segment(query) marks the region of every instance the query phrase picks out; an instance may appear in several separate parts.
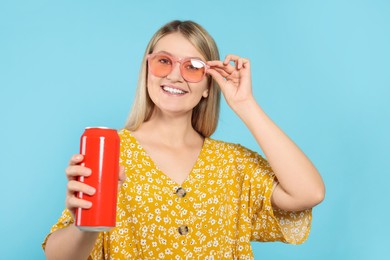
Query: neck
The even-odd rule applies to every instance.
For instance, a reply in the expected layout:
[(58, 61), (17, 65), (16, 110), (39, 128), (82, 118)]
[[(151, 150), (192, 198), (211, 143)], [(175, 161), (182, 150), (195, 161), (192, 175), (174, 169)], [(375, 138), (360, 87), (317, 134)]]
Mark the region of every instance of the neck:
[(181, 146), (189, 143), (196, 142), (202, 137), (193, 129), (191, 121), (191, 114), (181, 115), (182, 116), (175, 115), (163, 114), (157, 111), (156, 110), (148, 121), (143, 123), (137, 132), (142, 132), (142, 135), (147, 136), (167, 145), (174, 146)]

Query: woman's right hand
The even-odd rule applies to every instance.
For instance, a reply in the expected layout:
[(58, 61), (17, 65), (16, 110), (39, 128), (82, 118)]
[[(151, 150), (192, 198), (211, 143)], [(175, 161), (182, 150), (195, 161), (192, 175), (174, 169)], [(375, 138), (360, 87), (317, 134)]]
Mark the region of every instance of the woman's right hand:
[(74, 219), (76, 208), (80, 208), (87, 209), (91, 207), (92, 203), (86, 200), (77, 198), (77, 192), (81, 192), (88, 195), (92, 195), (96, 192), (95, 188), (88, 185), (77, 180), (81, 176), (88, 176), (92, 173), (90, 169), (80, 165), (84, 158), (82, 154), (76, 154), (71, 157), (69, 162), (69, 166), (65, 170), (68, 181), (67, 187), (66, 198), (65, 205), (66, 203), (66, 208), (70, 211)]

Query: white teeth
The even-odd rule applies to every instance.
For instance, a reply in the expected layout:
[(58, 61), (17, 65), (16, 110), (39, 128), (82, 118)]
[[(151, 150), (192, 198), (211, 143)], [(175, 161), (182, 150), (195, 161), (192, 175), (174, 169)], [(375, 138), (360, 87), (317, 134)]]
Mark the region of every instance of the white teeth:
[(172, 94), (185, 94), (186, 92), (179, 89), (173, 88), (167, 86), (163, 86), (163, 90)]

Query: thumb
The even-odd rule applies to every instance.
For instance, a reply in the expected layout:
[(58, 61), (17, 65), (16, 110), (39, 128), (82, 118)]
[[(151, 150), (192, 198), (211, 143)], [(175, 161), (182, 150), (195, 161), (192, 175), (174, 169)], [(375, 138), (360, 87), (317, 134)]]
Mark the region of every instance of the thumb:
[(124, 166), (120, 166), (119, 176), (117, 177), (119, 177), (118, 180), (118, 185), (120, 186), (124, 183), (126, 179), (125, 168)]
[(217, 83), (221, 89), (225, 87), (224, 86), (226, 82), (225, 78), (218, 72), (217, 71), (213, 69), (209, 69), (208, 71), (207, 69), (207, 73), (212, 76), (212, 77)]

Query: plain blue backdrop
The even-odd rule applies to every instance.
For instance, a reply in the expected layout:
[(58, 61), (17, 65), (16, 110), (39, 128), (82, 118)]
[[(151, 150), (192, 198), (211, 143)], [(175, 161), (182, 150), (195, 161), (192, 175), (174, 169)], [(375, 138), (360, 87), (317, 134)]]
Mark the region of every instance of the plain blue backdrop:
[[(389, 259), (389, 193), (390, 173), (388, 163), (390, 140), (390, 2), (386, 0), (351, 1), (346, 0), (310, 1), (297, 0), (219, 1), (200, 0), (194, 1), (60, 1), (38, 0), (32, 1), (0, 0), (0, 102), (1, 120), (0, 133), (1, 213), (0, 217), (1, 259), (44, 259), (41, 243), (52, 225), (56, 222), (64, 206), (66, 180), (64, 170), (71, 155), (78, 152), (79, 138), (85, 126), (104, 125), (116, 128), (123, 127), (132, 102), (142, 56), (148, 40), (160, 26), (173, 19), (190, 19), (199, 22), (213, 35), (219, 46), (222, 57), (231, 52), (251, 59), (254, 93), (259, 103), (271, 117), (308, 155), (320, 171), (326, 183), (327, 193), (325, 201), (314, 209), (312, 230), (308, 240), (303, 245), (295, 246), (279, 243), (252, 243), (256, 259)], [(223, 102), (220, 124), (213, 138), (242, 144), (261, 153), (252, 137), (234, 113)]]

